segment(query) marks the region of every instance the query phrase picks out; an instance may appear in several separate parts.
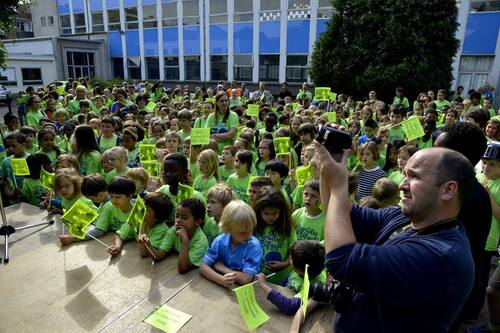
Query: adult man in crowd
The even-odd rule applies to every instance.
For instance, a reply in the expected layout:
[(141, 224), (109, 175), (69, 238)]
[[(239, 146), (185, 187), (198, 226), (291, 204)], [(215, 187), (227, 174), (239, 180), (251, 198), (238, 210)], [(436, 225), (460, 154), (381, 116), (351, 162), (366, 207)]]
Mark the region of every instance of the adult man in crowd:
[(286, 96), (287, 97), (293, 97), (293, 96), (290, 90), (287, 82), (283, 82), (282, 85), (281, 90), (279, 94), (279, 98), (284, 100)]
[[(483, 256), (487, 237), (490, 229), (492, 216), (492, 209), (488, 193), (480, 183), (476, 180), (473, 185), (470, 194), (464, 199), (458, 219), (463, 223), (470, 243), (471, 251), (475, 267), (474, 286), (462, 310), (448, 332), (455, 333), (464, 319), (467, 323), (474, 323), (477, 319), (484, 302), (490, 267), (489, 260), (483, 260)], [(444, 127), (434, 143), (435, 147), (442, 147), (451, 149), (457, 151), (462, 154), (474, 165), (478, 164), (486, 149), (487, 141), (481, 129), (476, 125), (469, 123), (454, 123)]]
[(317, 157), (321, 166), (321, 189), (322, 201), (327, 211), (325, 230), (326, 266), (333, 277), (354, 289), (353, 301), (342, 314), (336, 314), (334, 328), (335, 333), (352, 332), (446, 332), (463, 305), (471, 289), (473, 281), (473, 263), (464, 227), (456, 218), (460, 210), (462, 199), (466, 196), (475, 179), (473, 167), (464, 156), (452, 150), (441, 148), (430, 148), (419, 151), (410, 158), (405, 169), (406, 176), (399, 189), (403, 192), (402, 209), (398, 207), (376, 210), (352, 205), (348, 193), (348, 172), (345, 166), (347, 154), (343, 155), (341, 164), (334, 160), (323, 145), (317, 145)]
[(273, 98), (272, 94), (267, 90), (265, 88), (265, 83), (261, 81), (260, 83), (259, 81), (259, 90), (253, 92), (253, 94), (251, 98), (252, 101), (257, 102), (260, 104), (272, 104)]

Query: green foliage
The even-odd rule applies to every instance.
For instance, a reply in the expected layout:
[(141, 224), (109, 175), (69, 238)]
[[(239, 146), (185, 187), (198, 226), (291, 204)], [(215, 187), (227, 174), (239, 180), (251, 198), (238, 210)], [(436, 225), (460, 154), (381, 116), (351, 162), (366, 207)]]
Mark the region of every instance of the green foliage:
[(121, 86), (123, 82), (133, 83), (133, 81), (131, 80), (127, 80), (129, 81), (119, 78), (115, 78), (108, 80), (102, 80), (98, 78), (92, 78), (91, 82), (91, 86), (93, 86), (93, 87), (98, 85), (104, 88), (112, 88), (116, 86)]
[(330, 86), (335, 92), (352, 94), (359, 97), (364, 96), (371, 90), (376, 90), (380, 99), (391, 100), (395, 93), (395, 87), (404, 86), (408, 96), (416, 96), (421, 90), (432, 89), (449, 89), (452, 78), (452, 59), (458, 49), (458, 42), (454, 35), (458, 25), (456, 21), (457, 9), (455, 0), (332, 0), (335, 12), (326, 30), (317, 41), (312, 57), (310, 75), (316, 86)]
[[(19, 0), (2, 0), (0, 3), (0, 30), (6, 33), (10, 33), (13, 29), (13, 17), (15, 13), (17, 8), (20, 4)], [(5, 68), (7, 59), (7, 52), (2, 41), (0, 41), (0, 68)]]

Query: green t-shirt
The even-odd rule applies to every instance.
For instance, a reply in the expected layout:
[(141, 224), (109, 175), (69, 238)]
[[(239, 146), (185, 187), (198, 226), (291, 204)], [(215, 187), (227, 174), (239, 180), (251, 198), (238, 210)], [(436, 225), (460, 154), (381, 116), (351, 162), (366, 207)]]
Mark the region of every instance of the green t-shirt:
[(57, 152), (54, 150), (53, 150), (49, 152), (45, 152), (41, 149), (40, 149), (35, 153), (39, 154), (43, 154), (47, 156), (50, 160), (53, 167), (54, 166), (57, 158)]
[[(255, 235), (260, 242), (263, 250), (263, 256), (262, 271), (266, 276), (274, 272), (266, 268), (265, 264), (270, 261), (286, 261), (289, 256), (289, 248), (296, 240), (296, 231), (292, 230), (291, 234), (288, 236), (283, 235), (282, 233), (277, 231), (273, 225), (266, 225), (262, 233), (256, 234)], [(273, 283), (278, 283), (288, 276), (291, 270), (290, 266), (278, 272), (268, 280)]]
[(294, 204), (298, 207), (303, 207), (303, 195), (304, 187), (303, 185), (301, 186), (297, 186), (292, 193), (291, 196), (293, 204)]
[(200, 117), (198, 118), (197, 118), (194, 124), (193, 128), (204, 128), (206, 127), (207, 119), (209, 119), (204, 117)]
[(423, 137), (418, 139), (417, 146), (420, 149), (428, 148), (432, 148), (433, 146), (433, 142), (432, 137), (431, 135), (427, 141), (423, 141)]
[(193, 189), (201, 193), (206, 197), (208, 192), (211, 188), (217, 184), (217, 179), (213, 176), (211, 177), (207, 180), (202, 177), (202, 175), (198, 175), (193, 181)]
[(389, 173), (387, 178), (391, 180), (397, 184), (399, 186), (403, 181), (405, 177), (404, 177), (403, 173), (399, 170), (396, 170)]
[(100, 212), (95, 224), (97, 228), (106, 232), (110, 230), (115, 232), (119, 230), (126, 222), (128, 218), (129, 214), (124, 212), (120, 209), (113, 206), (110, 200), (104, 204)]
[(79, 162), (80, 162), (80, 171), (81, 175), (87, 175), (95, 173), (101, 173), (101, 154), (97, 151), (92, 151), (82, 155)]
[(228, 169), (224, 166), (226, 165), (222, 165), (220, 166), (219, 167), (219, 176), (220, 174), (221, 181), (226, 182), (230, 175), (234, 173), (236, 171), (233, 169)]
[[(300, 294), (299, 295), (295, 295), (295, 297), (299, 297), (303, 289), (303, 285), (304, 281), (303, 277), (294, 271), (292, 271), (289, 276), (286, 287), (296, 292)], [(319, 275), (309, 281), (312, 283), (326, 284), (326, 273), (324, 269)]]
[(402, 126), (397, 126), (399, 127), (390, 128), (389, 131), (389, 141), (392, 142), (392, 141), (397, 139), (404, 140), (405, 136), (404, 130), (403, 130)]
[[(197, 228), (195, 233), (189, 242), (189, 259), (191, 263), (195, 266), (199, 266), (202, 259), (208, 250), (209, 247), (207, 239), (201, 228)], [(182, 245), (181, 241), (179, 237), (176, 232), (176, 227), (174, 226), (167, 230), (167, 232), (159, 248), (161, 250), (166, 252), (170, 252), (174, 248), (178, 253), (181, 251)]]
[(205, 234), (207, 238), (209, 245), (211, 245), (213, 241), (221, 232), (219, 228), (218, 223), (216, 223), (213, 217), (211, 217), (204, 223), (203, 227), (203, 231)]
[(139, 149), (137, 148), (131, 151), (128, 151), (128, 166), (129, 168), (138, 167), (140, 162), (140, 160)]
[(40, 180), (41, 179), (25, 178), (23, 182), (23, 186), (22, 193), (23, 197), (26, 198), (27, 202), (33, 205), (38, 206), (43, 200), (42, 198), (44, 197), (48, 190), (43, 187)]
[(316, 216), (308, 216), (305, 206), (295, 211), (292, 215), (292, 219), (294, 220), (297, 230), (296, 229), (297, 240), (316, 240), (320, 241), (324, 240), (325, 220), (326, 216), (324, 212)]
[(440, 100), (435, 100), (434, 102), (438, 111), (441, 111), (442, 108), (446, 106), (449, 107), (451, 107), (451, 103), (447, 100), (439, 101)]
[[(486, 251), (496, 251), (499, 243), (500, 235), (500, 220), (496, 219), (494, 215), (492, 217), (492, 221), (485, 248)], [(495, 199), (496, 203), (500, 205), (500, 178), (493, 180), (487, 180), (486, 184), (490, 192)], [(479, 182), (483, 183), (485, 178), (483, 174), (478, 174), (477, 178)]]
[[(154, 248), (159, 249), (161, 243), (166, 233), (169, 228), (165, 223), (162, 222), (157, 224), (147, 231), (145, 233), (148, 238), (150, 243)], [(136, 236), (132, 227), (128, 223), (124, 223), (116, 233), (120, 236), (121, 239), (126, 241), (136, 239)]]
[(192, 131), (187, 132), (181, 129), (177, 133), (181, 138), (181, 145), (185, 140), (186, 138), (190, 136), (191, 132)]
[(113, 169), (109, 172), (107, 174), (105, 177), (106, 181), (108, 184), (116, 177), (126, 177), (126, 176), (129, 169), (128, 167), (124, 170), (119, 172), (115, 169)]
[(248, 195), (248, 186), (251, 176), (250, 174), (243, 178), (239, 178), (237, 174), (238, 173), (233, 173), (233, 174), (229, 176), (227, 180), (227, 184), (232, 188), (234, 192), (236, 192), (239, 198), (247, 203), (251, 203)]
[(40, 128), (40, 119), (44, 118), (46, 116), (40, 111), (35, 112), (33, 111), (29, 111), (26, 115), (26, 117), (27, 125), (34, 128), (34, 129), (38, 131)]
[(409, 102), (407, 98), (405, 97), (404, 96), (402, 100), (399, 96), (395, 96), (393, 101), (393, 105), (401, 105), (408, 109), (409, 107)]
[[(74, 99), (69, 102), (67, 108), (66, 106), (66, 111), (68, 115), (72, 112), (75, 116), (76, 115), (80, 112), (80, 104), (79, 106), (80, 100), (78, 100)], [(90, 100), (85, 100), (89, 103), (90, 109), (91, 110), (95, 109), (94, 105), (93, 104)]]
[(39, 149), (38, 145), (34, 144), (33, 144), (31, 148), (27, 148), (25, 147), (26, 154), (27, 152), (29, 155), (33, 155), (39, 151)]
[[(229, 115), (225, 121), (223, 120), (223, 116), (217, 117), (215, 113), (210, 114), (205, 125), (205, 128), (210, 128), (212, 133), (226, 133), (232, 128), (236, 129), (239, 125), (239, 119), (237, 114), (233, 111), (229, 111)], [(234, 139), (230, 139), (222, 142), (219, 142), (218, 145), (219, 154), (222, 153), (222, 149), (224, 146), (233, 144)]]
[(118, 138), (114, 133), (111, 138), (105, 138), (105, 137), (101, 135), (99, 139), (99, 149), (101, 153), (111, 148), (118, 146), (117, 141)]
[(255, 169), (258, 176), (265, 176), (265, 167), (267, 163), (268, 162), (266, 162), (262, 160), (258, 164), (256, 160), (255, 163)]
[[(161, 192), (168, 196), (171, 201), (173, 205), (173, 210), (168, 222), (172, 223), (175, 219), (176, 212), (176, 208), (178, 204), (177, 196), (174, 196), (170, 191), (169, 185), (162, 185), (157, 191), (157, 192)], [(206, 207), (206, 198), (199, 192), (195, 190), (193, 192), (193, 196), (191, 197), (201, 200), (204, 204)], [(207, 218), (204, 219), (207, 220)]]
[[(11, 161), (15, 156), (11, 155), (3, 160), (0, 169), (0, 176), (5, 177), (7, 180), (9, 185), (9, 189), (13, 191), (16, 187), (21, 190), (22, 190), (23, 186), (23, 182), (25, 178), (24, 176), (14, 176)], [(25, 153), (23, 157), (20, 157), (26, 159), (29, 155)], [(11, 200), (11, 204), (16, 203)]]

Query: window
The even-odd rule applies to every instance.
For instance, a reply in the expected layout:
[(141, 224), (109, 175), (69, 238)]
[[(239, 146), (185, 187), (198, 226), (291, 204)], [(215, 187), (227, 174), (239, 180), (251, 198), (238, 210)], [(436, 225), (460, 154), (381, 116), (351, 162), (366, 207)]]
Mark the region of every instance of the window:
[(102, 12), (92, 12), (92, 31), (95, 32), (100, 32), (104, 31), (104, 27), (103, 14)]
[(54, 24), (54, 17), (52, 16), (48, 16), (48, 24), (51, 26), (55, 25)]
[(259, 72), (259, 81), (273, 81), (278, 82), (279, 78), (279, 55), (261, 55), (259, 59), (260, 59)]
[(20, 30), (26, 32), (32, 32), (32, 29), (31, 22), (25, 21), (16, 21), (16, 27)]
[(124, 77), (123, 60), (120, 56), (120, 58), (112, 58), (113, 77), (115, 78), (119, 78), (123, 79)]
[(234, 73), (234, 80), (241, 81), (252, 81), (252, 55), (234, 55), (234, 65), (233, 69)]
[(41, 68), (21, 68), (22, 76), (23, 80), (23, 84), (43, 84), (42, 76), (41, 72)]
[(227, 80), (227, 70), (228, 66), (227, 61), (227, 56), (225, 55), (213, 55), (210, 57), (211, 61), (211, 80)]
[(215, 23), (227, 23), (227, 1), (225, 0), (210, 0), (210, 17), (209, 22), (210, 24)]
[(289, 20), (298, 19), (309, 19), (310, 17), (310, 1), (308, 0), (289, 0), (288, 5), (288, 18)]
[(127, 29), (138, 29), (138, 20), (137, 7), (131, 7), (129, 8), (125, 8), (126, 30)]
[(330, 0), (318, 0), (318, 19), (323, 18), (328, 18), (332, 17), (334, 8), (333, 7)]
[(260, 21), (279, 21), (281, 17), (281, 7), (280, 0), (260, 0), (261, 10), (260, 17)]
[(42, 26), (46, 26), (46, 18), (45, 17), (41, 17), (41, 24)]
[(127, 60), (128, 73), (129, 79), (141, 79), (141, 68), (140, 57), (128, 57)]
[(185, 79), (188, 80), (200, 80), (200, 57), (198, 56), (187, 56), (183, 59), (185, 59)]
[(75, 33), (84, 33), (86, 32), (86, 28), (85, 17), (84, 13), (77, 13), (79, 14), (74, 14), (75, 28)]
[(302, 82), (307, 81), (307, 69), (308, 55), (287, 55), (286, 76), (286, 80), (290, 82)]
[(164, 60), (164, 67), (165, 79), (168, 80), (178, 81), (179, 79), (179, 61), (178, 57), (165, 57)]
[(253, 20), (253, 3), (252, 1), (244, 0), (235, 0), (234, 3), (234, 16), (233, 18), (234, 22), (252, 22)]
[(487, 82), (489, 81), (491, 70), (493, 66), (494, 56), (461, 56), (459, 68), (458, 85), (462, 85), (464, 87), (464, 91), (468, 91), (471, 89), (477, 89), (481, 87)]
[(68, 51), (66, 54), (68, 69), (68, 76), (76, 78), (81, 77), (95, 77), (94, 53), (76, 52), (72, 52)]
[(199, 23), (199, 16), (200, 18), (199, 9), (199, 4), (198, 0), (183, 0), (183, 25), (198, 25)]
[(116, 31), (121, 30), (120, 23), (120, 18), (119, 9), (109, 9), (108, 12), (108, 30), (111, 31)]
[(176, 26), (178, 25), (177, 14), (177, 4), (176, 0), (163, 0), (162, 6), (162, 10), (163, 26)]
[(159, 78), (159, 58), (157, 57), (147, 57), (145, 58), (146, 66), (146, 78), (149, 79), (154, 80), (158, 80)]
[(15, 68), (9, 68), (1, 69), (0, 67), (0, 83), (3, 85), (17, 85), (17, 82), (15, 72)]
[(278, 0), (260, 0), (260, 7), (261, 11), (274, 10), (280, 10), (280, 6), (281, 6), (280, 2), (282, 1)]
[(470, 12), (483, 12), (500, 11), (500, 0), (484, 0), (476, 1), (472, 0), (471, 3), (470, 8)]
[(157, 23), (156, 6), (154, 5), (143, 6), (143, 27), (146, 28), (152, 28), (157, 27)]
[(61, 35), (65, 35), (72, 34), (71, 27), (70, 15), (61, 15), (60, 18), (60, 25)]

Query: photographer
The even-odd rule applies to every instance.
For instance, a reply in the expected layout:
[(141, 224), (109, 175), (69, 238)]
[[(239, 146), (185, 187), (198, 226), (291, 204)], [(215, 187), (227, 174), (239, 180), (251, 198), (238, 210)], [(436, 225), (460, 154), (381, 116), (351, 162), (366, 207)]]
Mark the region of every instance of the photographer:
[(323, 145), (317, 144), (317, 158), (321, 166), (321, 191), (322, 201), (327, 213), (325, 229), (325, 264), (331, 275), (343, 285), (351, 287), (354, 291), (351, 303), (335, 316), (334, 332), (446, 332), (464, 303), (472, 287), (474, 269), (469, 246), (463, 226), (456, 218), (460, 210), (462, 198), (466, 196), (475, 178), (471, 163), (462, 155), (449, 149), (433, 148), (421, 150), (411, 157), (405, 169), (406, 177), (399, 188), (403, 192), (402, 209), (398, 207), (376, 210), (354, 206), (348, 198), (348, 172), (345, 166), (348, 150), (343, 153), (340, 163), (335, 161)]

